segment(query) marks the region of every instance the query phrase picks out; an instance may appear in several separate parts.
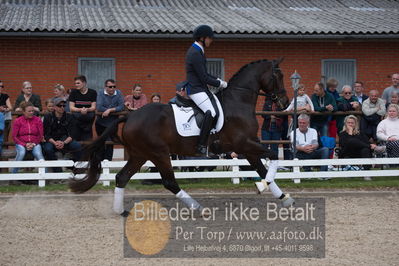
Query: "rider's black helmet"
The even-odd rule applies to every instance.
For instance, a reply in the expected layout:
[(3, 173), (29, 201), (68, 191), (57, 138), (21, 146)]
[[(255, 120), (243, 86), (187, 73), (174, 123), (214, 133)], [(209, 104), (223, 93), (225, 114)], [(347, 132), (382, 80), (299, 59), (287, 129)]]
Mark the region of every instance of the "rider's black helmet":
[(214, 33), (212, 28), (210, 26), (206, 25), (201, 25), (197, 27), (196, 27), (193, 32), (193, 36), (194, 40), (198, 40), (202, 37), (208, 37), (212, 38), (214, 37)]

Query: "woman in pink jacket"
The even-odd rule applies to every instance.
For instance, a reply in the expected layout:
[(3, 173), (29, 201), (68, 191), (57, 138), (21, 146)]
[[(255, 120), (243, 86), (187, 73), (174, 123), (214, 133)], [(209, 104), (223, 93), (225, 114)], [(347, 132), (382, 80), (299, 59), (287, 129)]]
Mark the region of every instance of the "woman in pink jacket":
[(124, 103), (126, 107), (129, 111), (134, 111), (142, 107), (147, 104), (147, 100), (146, 95), (142, 93), (142, 86), (139, 84), (134, 84), (132, 92), (134, 94), (130, 95), (127, 95), (124, 99)]
[[(12, 132), (13, 139), (16, 145), (16, 156), (15, 161), (21, 161), (25, 158), (26, 151), (31, 151), (35, 159), (40, 160), (44, 160), (44, 159), (40, 143), (43, 137), (43, 124), (40, 118), (34, 115), (35, 110), (33, 104), (29, 102), (24, 102), (20, 104), (23, 114), (23, 116), (21, 116), (15, 120), (13, 125)], [(15, 168), (11, 171), (14, 173), (18, 172), (19, 168)]]

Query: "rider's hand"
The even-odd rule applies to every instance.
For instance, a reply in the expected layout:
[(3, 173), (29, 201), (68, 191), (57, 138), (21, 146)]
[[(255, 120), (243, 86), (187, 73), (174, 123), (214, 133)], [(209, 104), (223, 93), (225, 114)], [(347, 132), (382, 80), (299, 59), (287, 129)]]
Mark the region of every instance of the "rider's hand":
[(218, 78), (218, 79), (220, 82), (219, 88), (223, 88), (223, 89), (227, 87), (227, 82), (222, 80)]

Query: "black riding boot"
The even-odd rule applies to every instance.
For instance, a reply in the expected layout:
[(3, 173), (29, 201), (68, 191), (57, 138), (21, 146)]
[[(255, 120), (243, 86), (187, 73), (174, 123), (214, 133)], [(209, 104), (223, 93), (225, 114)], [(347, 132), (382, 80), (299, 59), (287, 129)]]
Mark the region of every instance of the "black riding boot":
[(200, 132), (198, 143), (197, 151), (197, 155), (200, 156), (206, 156), (207, 150), (207, 144), (209, 135), (212, 128), (213, 120), (213, 118), (210, 111), (207, 111), (205, 114), (204, 118)]

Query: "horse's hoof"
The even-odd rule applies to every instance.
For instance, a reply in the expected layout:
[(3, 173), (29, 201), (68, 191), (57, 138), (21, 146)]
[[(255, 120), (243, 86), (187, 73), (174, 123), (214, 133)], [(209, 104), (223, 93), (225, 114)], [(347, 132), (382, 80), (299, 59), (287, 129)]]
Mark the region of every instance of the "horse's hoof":
[(282, 199), (282, 203), (283, 207), (289, 207), (294, 205), (295, 203), (294, 197), (293, 199), (289, 194), (286, 194), (284, 198)]
[(255, 185), (257, 189), (258, 193), (259, 194), (260, 194), (264, 191), (266, 190), (267, 192), (268, 188), (268, 185), (265, 179), (263, 179), (259, 182), (255, 182)]
[(125, 210), (120, 214), (122, 217), (128, 217), (130, 214), (131, 213)]

